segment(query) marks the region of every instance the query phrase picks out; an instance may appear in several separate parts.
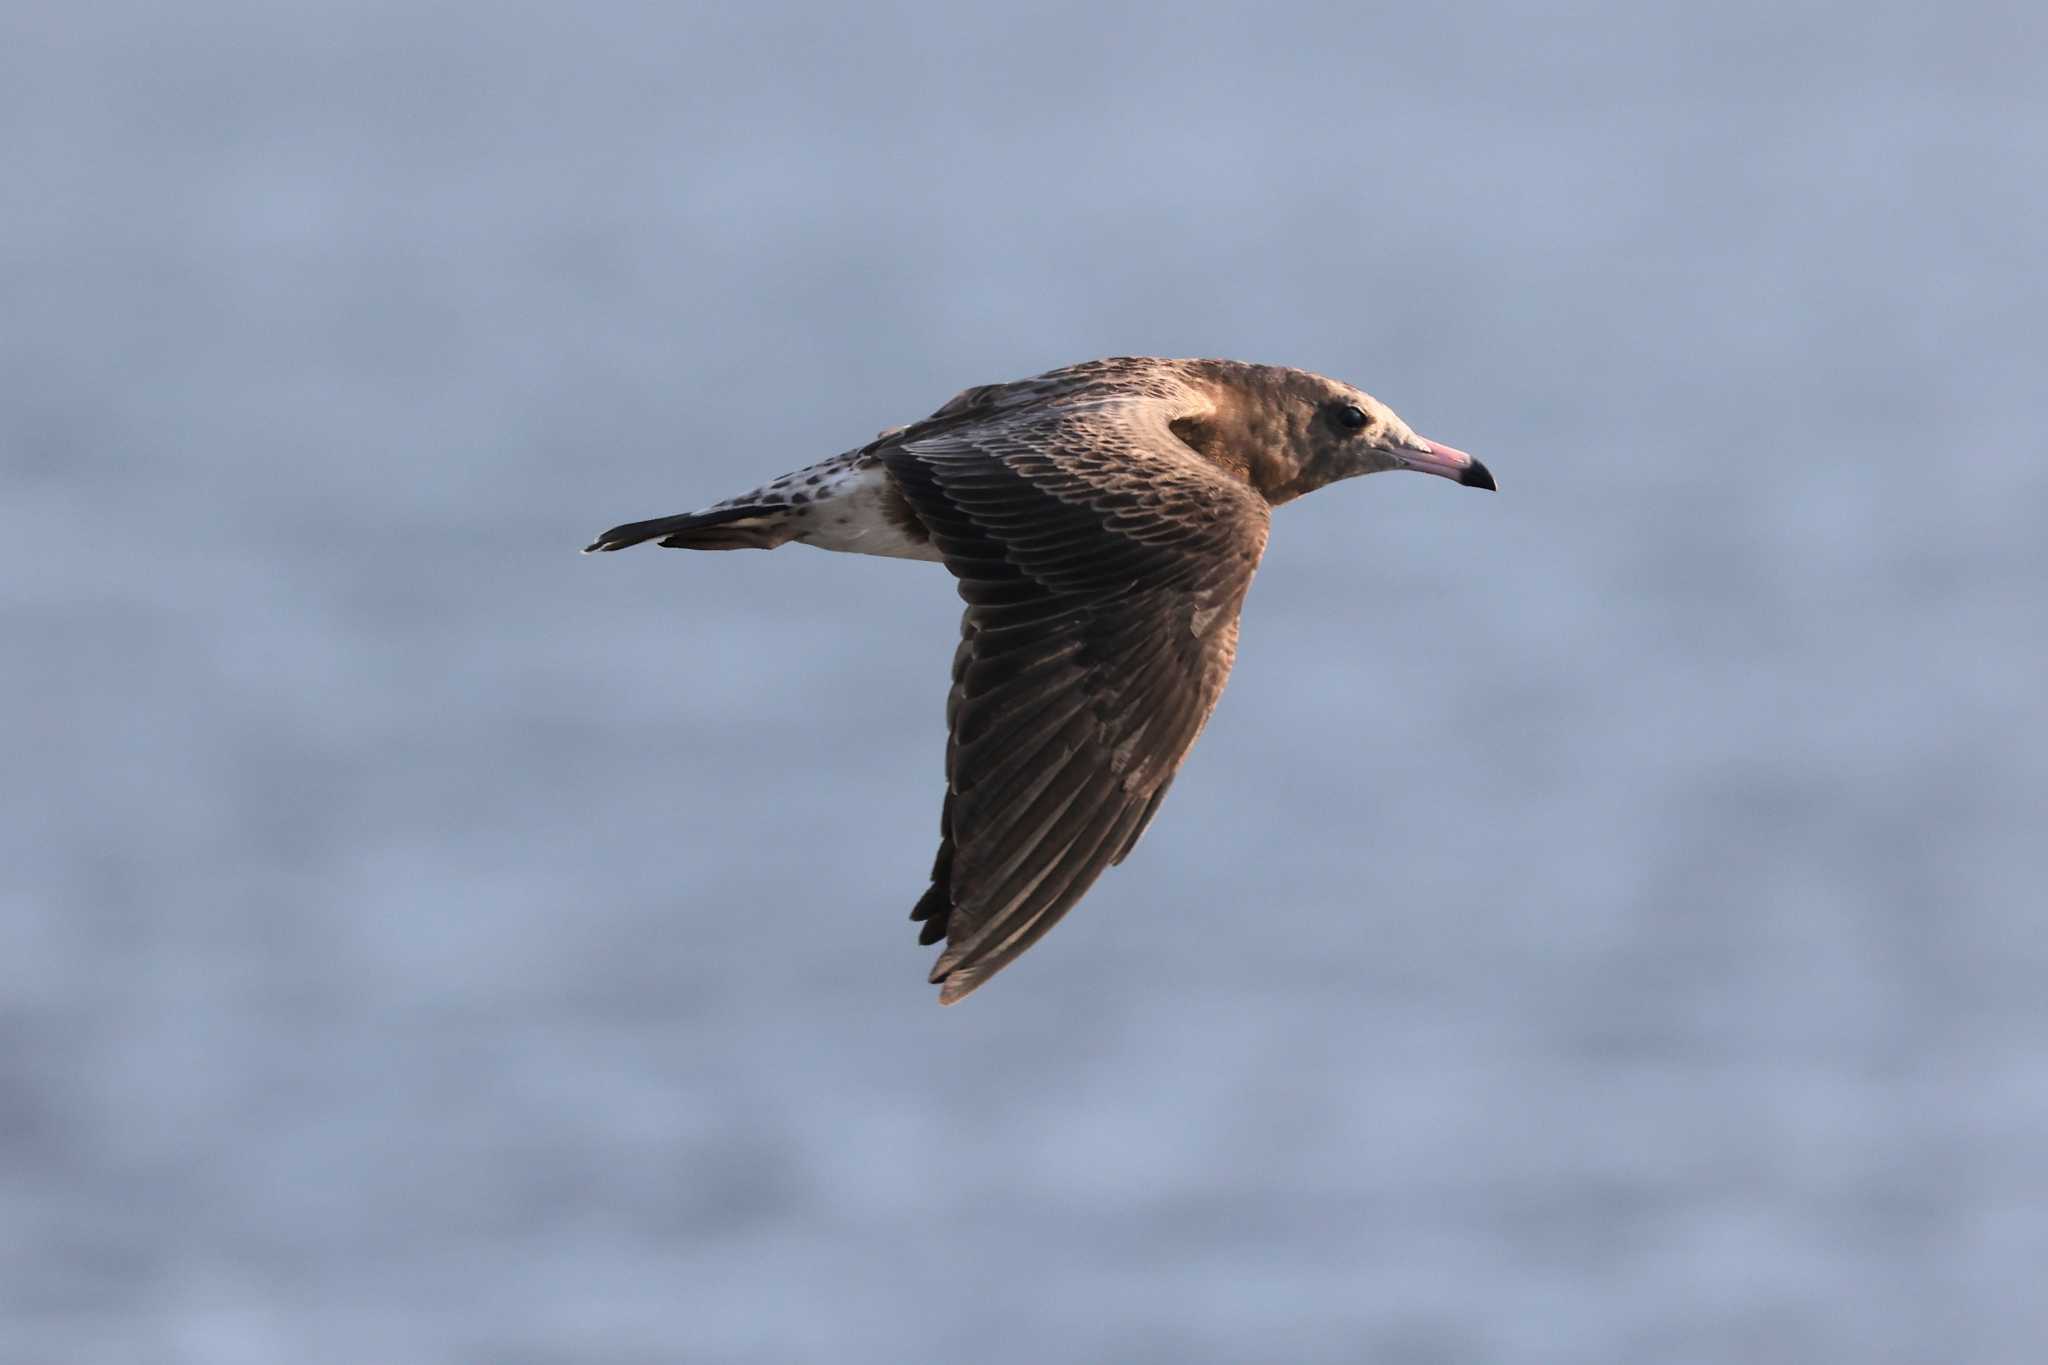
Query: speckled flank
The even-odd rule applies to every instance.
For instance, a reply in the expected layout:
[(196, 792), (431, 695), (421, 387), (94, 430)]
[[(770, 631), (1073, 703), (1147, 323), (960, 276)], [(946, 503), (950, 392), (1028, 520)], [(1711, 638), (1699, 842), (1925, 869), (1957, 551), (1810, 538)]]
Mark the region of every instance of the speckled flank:
[(796, 542), (832, 551), (932, 561), (941, 560), (878, 459), (855, 451), (784, 475), (761, 487), (718, 504), (711, 509), (776, 503), (788, 507)]
[(941, 556), (914, 518), (891, 476), (879, 462), (847, 463), (826, 476), (815, 488), (812, 523), (797, 534), (799, 542), (829, 550), (939, 562)]

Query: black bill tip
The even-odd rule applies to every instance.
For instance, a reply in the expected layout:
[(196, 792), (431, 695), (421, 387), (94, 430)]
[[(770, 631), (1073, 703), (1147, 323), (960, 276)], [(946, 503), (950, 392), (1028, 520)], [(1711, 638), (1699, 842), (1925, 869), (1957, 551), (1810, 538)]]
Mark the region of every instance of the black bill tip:
[(1460, 474), (1459, 481), (1462, 486), (1474, 487), (1490, 491), (1497, 491), (1497, 484), (1489, 469), (1480, 460), (1474, 459)]

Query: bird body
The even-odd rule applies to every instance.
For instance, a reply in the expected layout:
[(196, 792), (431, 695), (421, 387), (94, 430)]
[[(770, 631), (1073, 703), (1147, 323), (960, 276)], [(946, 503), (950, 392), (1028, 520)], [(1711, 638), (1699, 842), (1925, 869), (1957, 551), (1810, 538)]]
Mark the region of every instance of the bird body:
[(1418, 436), (1388, 408), (1355, 388), (1304, 371), (1227, 361), (1109, 358), (965, 391), (921, 421), (886, 431), (867, 444), (693, 513), (618, 526), (587, 547), (608, 552), (646, 541), (692, 549), (772, 548), (792, 541), (844, 552), (941, 561), (953, 574), (966, 607), (948, 703), (947, 789), (931, 886), (913, 910), (924, 943), (947, 942), (931, 974), (945, 1004), (963, 997), (1032, 944), (1137, 843), (1221, 694), (1236, 652), (1238, 613), (1266, 543), (1270, 508), (1341, 478), (1406, 466), (1491, 490), (1492, 475), (1473, 457)]

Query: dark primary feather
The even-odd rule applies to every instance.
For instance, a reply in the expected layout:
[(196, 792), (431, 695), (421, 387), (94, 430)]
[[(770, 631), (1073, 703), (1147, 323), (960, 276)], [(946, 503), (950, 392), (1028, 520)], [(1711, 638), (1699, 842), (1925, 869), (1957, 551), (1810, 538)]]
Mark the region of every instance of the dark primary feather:
[[(1265, 501), (1187, 449), (1170, 431), (1161, 404), (1141, 400), (1024, 406), (1005, 414), (999, 391), (968, 391), (924, 423), (874, 447), (942, 553), (967, 604), (948, 703), (947, 792), (932, 886), (914, 910), (925, 943), (948, 939), (932, 974), (947, 1004), (964, 996), (1042, 936), (1107, 867), (1129, 854), (1218, 699), (1234, 658), (1238, 613), (1267, 536)], [(978, 409), (984, 421), (957, 421)]]

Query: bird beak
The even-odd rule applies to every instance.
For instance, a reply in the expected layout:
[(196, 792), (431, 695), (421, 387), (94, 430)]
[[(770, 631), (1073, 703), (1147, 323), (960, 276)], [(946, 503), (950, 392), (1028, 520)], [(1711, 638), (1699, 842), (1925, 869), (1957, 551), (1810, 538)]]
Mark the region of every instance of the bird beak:
[(1484, 464), (1466, 452), (1416, 436), (1412, 445), (1405, 444), (1390, 451), (1400, 467), (1446, 477), (1463, 485), (1497, 492), (1495, 480)]

